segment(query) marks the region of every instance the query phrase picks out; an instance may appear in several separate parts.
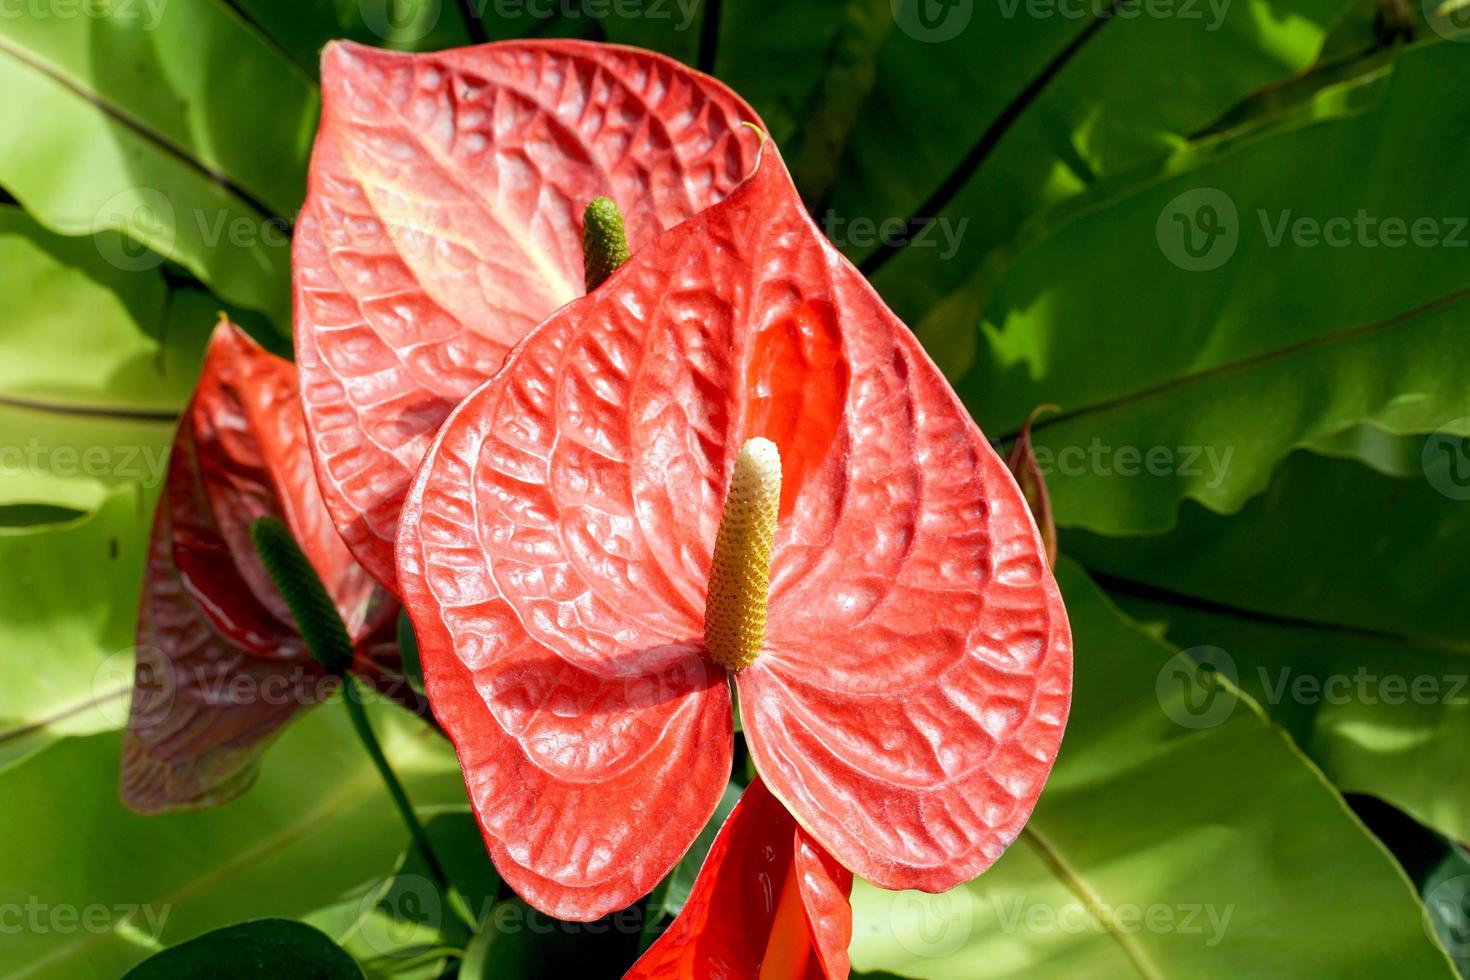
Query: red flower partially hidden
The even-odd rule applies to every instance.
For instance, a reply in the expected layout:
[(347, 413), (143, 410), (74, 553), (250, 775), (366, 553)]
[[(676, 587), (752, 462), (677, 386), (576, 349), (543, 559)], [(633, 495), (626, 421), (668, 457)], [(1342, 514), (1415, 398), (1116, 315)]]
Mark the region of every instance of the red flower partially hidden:
[(397, 661), (394, 631), (397, 606), (351, 556), (327, 517), (312, 471), (293, 364), (263, 350), (238, 328), (222, 320), (211, 338), (198, 387), (181, 420), (172, 451), (166, 483), (155, 513), (140, 609), (137, 676), (123, 751), (121, 794), (128, 806), (142, 812), (213, 805), (240, 793), (253, 781), (260, 752), (292, 716), (319, 700), (330, 689), (252, 546), (248, 528), (258, 517), (273, 516), (285, 521), (328, 589), (354, 641), (359, 670), (377, 680)]
[(1056, 754), (1069, 704), (1071, 653), (1066, 615), (1025, 502), (1012, 478), (916, 340), (810, 221), (773, 146), (752, 175), (733, 195), (648, 244), (590, 295), (550, 316), (444, 424), (405, 504), (398, 543), (399, 581), (419, 638), (433, 709), (454, 740), (488, 847), (504, 878), (532, 904), (563, 919), (592, 919), (646, 894), (685, 851), (714, 810), (730, 770), (732, 730), (727, 672), (713, 661), (704, 639), (711, 555), (737, 456), (751, 437), (770, 439), (780, 452), (781, 493), (760, 656), (736, 675), (745, 738), (763, 780), (812, 838), (850, 870), (884, 888), (946, 890), (983, 872), (1021, 831)]
[(853, 877), (806, 834), (757, 778), (749, 785), (715, 839), (683, 909), (673, 923), (625, 976), (625, 980), (686, 980), (693, 977), (811, 980), (845, 980), (849, 973), (848, 947), (853, 929), (849, 901)]
[(393, 539), (402, 498), (438, 426), (461, 399), (499, 368), (507, 351), (545, 316), (583, 293), (582, 210), (600, 194), (614, 198), (622, 209), (632, 248), (727, 195), (754, 165), (759, 137), (741, 122), (759, 122), (752, 109), (719, 82), (650, 51), (573, 41), (517, 41), (424, 55), (401, 54), (345, 43), (329, 45), (322, 64), (323, 117), (312, 158), (308, 197), (297, 228), (293, 256), (297, 360), (322, 490), (339, 531), (359, 560), (384, 584), (394, 588)]

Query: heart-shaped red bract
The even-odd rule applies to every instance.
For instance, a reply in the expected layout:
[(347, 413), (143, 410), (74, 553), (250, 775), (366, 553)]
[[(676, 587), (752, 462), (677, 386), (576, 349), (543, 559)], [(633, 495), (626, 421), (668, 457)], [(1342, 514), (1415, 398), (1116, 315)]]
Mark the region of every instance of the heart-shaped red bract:
[(625, 980), (683, 980), (694, 977), (758, 977), (765, 958), (780, 958), (780, 976), (810, 980), (845, 980), (849, 973), (848, 948), (853, 922), (848, 900), (853, 876), (802, 831), (784, 807), (756, 779), (751, 783), (717, 835), (681, 913), (625, 976)]
[(750, 172), (759, 142), (754, 111), (719, 82), (650, 51), (573, 41), (517, 41), (415, 56), (342, 43), (328, 46), (322, 64), (323, 116), (311, 162), (306, 203), (296, 230), (293, 255), (296, 355), (318, 474), (331, 517), (354, 554), (384, 584), (394, 589), (393, 540), (402, 498), (438, 426), (460, 400), (498, 369), (507, 351), (546, 315), (583, 293), (582, 211), (595, 196), (610, 196), (622, 207), (631, 248), (722, 198)]
[(768, 146), (753, 176), (726, 199), (654, 240), (590, 295), (550, 316), (444, 424), (405, 504), (398, 543), (399, 581), (420, 639), (431, 703), (455, 743), (489, 849), (504, 877), (531, 903), (562, 918), (592, 919), (644, 895), (683, 853), (713, 811), (729, 772), (732, 733), (726, 677), (703, 649), (703, 610), (713, 543), (736, 452), (749, 437), (771, 438), (782, 452), (783, 483), (764, 646), (756, 664), (736, 674), (745, 739), (764, 781), (810, 835), (845, 866), (881, 887), (946, 890), (986, 869), (1022, 829), (1058, 750), (1070, 698), (1071, 646), (1065, 611), (1021, 492), (919, 343), (809, 220), (774, 147)]
[(181, 419), (152, 530), (137, 633), (137, 676), (123, 751), (121, 794), (127, 805), (142, 812), (213, 805), (243, 791), (253, 779), (259, 755), (285, 722), (330, 690), (251, 543), (249, 528), (255, 519), (270, 515), (286, 522), (329, 591), (355, 643), (358, 670), (375, 680), (397, 659), (394, 634), (397, 605), (354, 560), (330, 523), (313, 475), (293, 364), (263, 350), (239, 329), (222, 320), (211, 338), (198, 386)]

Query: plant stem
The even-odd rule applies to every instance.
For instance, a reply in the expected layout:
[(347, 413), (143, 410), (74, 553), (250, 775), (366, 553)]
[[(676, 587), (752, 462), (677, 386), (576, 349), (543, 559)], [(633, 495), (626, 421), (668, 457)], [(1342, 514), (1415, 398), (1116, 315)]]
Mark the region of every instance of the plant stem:
[(428, 869), (441, 889), (448, 889), (448, 879), (433, 850), (426, 832), (374, 733), (364, 708), (357, 681), (350, 673), (342, 677), (344, 702), (355, 731), (378, 771)]

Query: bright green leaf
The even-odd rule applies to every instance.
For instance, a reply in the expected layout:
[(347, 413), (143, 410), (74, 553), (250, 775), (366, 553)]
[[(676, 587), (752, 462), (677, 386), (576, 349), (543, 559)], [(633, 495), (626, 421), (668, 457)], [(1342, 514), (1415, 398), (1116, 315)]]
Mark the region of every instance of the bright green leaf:
[(361, 980), (363, 973), (351, 957), (322, 933), (308, 925), (290, 920), (265, 918), (215, 930), (157, 954), (127, 973), (124, 980), (213, 980), (225, 976), (273, 977), (282, 980)]
[[(297, 917), (330, 905), (365, 882), (381, 878), (403, 848), (404, 828), (339, 704), (329, 703), (306, 714), (283, 734), (257, 784), (237, 801), (203, 812), (145, 816), (126, 811), (116, 796), (120, 738), (116, 733), (66, 739), (0, 773), (0, 797), (8, 801), (7, 833), (0, 845), (0, 905), (18, 908), (44, 925), (6, 938), (6, 966), (30, 977), (110, 980), (154, 951), (214, 928), (259, 916)], [(417, 807), (463, 804), (464, 790), (457, 763), (446, 742), (394, 707), (375, 709), (375, 727)]]
[[(881, 891), (860, 883), (854, 893), (853, 967), (915, 977), (1136, 976), (1153, 978), (1215, 976), (1454, 977), (1452, 967), (1426, 930), (1421, 907), (1408, 879), (1296, 749), (1231, 688), (1205, 690), (1197, 672), (1177, 669), (1172, 653), (1120, 615), (1077, 567), (1065, 559), (1058, 567), (1077, 650), (1074, 701), (1062, 752), (1029, 826), (995, 866), (972, 883), (940, 896)], [(1221, 718), (1195, 711), (1214, 702), (1238, 708)]]

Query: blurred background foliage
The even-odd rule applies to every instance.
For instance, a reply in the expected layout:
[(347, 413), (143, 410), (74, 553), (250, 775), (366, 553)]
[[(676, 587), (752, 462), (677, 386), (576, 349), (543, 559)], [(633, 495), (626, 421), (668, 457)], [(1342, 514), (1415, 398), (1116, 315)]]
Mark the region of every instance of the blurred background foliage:
[[(855, 890), (854, 969), (876, 976), (1452, 977), (1470, 961), (1470, 645), (1462, 560), (1470, 540), (1470, 233), (1467, 10), (1359, 0), (1185, 0), (1158, 4), (1013, 0), (651, 0), (618, 4), (486, 0), (120, 0), (91, 7), (39, 2), (0, 17), (0, 597), (0, 906), (107, 907), (102, 929), (27, 929), (0, 937), (1, 961), (18, 976), (112, 977), (169, 946), (175, 976), (206, 962), (222, 941), (182, 942), (245, 920), (274, 917), (252, 934), (335, 977), (334, 939), (370, 977), (517, 976), (564, 968), (569, 949), (593, 950), (578, 971), (616, 975), (679, 906), (699, 861), (694, 853), (645, 905), (633, 935), (545, 937), (531, 930), (484, 860), (448, 745), (390, 707), (375, 717), (395, 763), (485, 925), (474, 935), (446, 914), (340, 712), (316, 712), (283, 736), (250, 793), (209, 813), (139, 818), (116, 802), (116, 768), (143, 551), (176, 415), (190, 394), (207, 334), (222, 308), (274, 351), (289, 352), (289, 240), (319, 109), (317, 52), (332, 37), (423, 50), (515, 37), (578, 37), (648, 46), (715, 73), (751, 101), (771, 127), (817, 220), (915, 330), (998, 445), (1042, 402), (1061, 407), (1035, 425), (1065, 554), (1057, 567), (1076, 630), (1076, 702), (1062, 755), (1030, 827), (991, 872), (946, 896)], [(1431, 221), (1435, 241), (1355, 237), (1341, 246), (1292, 234), (1291, 221), (1352, 219)], [(1202, 258), (1181, 235), (1208, 232), (1206, 206), (1224, 217)]]

